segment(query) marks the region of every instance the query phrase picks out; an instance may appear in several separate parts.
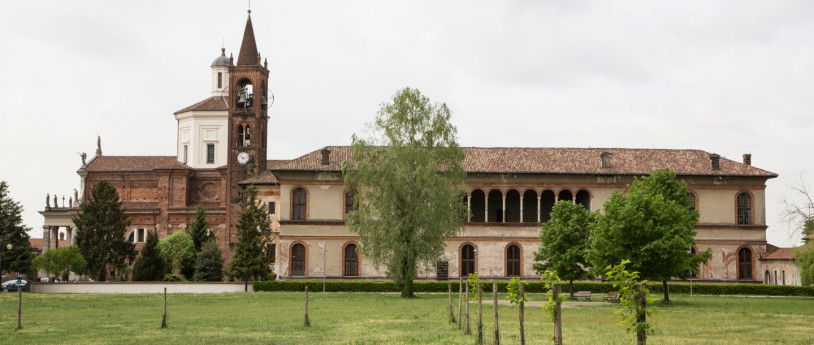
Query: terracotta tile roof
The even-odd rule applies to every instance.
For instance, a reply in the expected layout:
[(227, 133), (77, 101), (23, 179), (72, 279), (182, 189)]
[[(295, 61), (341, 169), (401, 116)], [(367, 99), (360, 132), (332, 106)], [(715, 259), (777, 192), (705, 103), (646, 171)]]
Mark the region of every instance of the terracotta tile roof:
[(157, 169), (191, 169), (191, 168), (178, 162), (176, 156), (103, 156), (95, 157), (88, 165), (86, 170), (90, 172), (130, 171), (151, 171)]
[[(777, 177), (777, 174), (721, 157), (719, 171), (712, 171), (709, 153), (699, 150), (649, 149), (601, 148), (535, 148), (501, 147), (489, 148), (465, 147), (466, 157), (463, 164), (467, 173), (518, 173), (563, 174), (620, 175), (643, 175), (657, 169), (670, 168), (678, 175), (687, 176), (709, 175), (714, 176), (757, 176), (770, 178)], [(273, 170), (284, 171), (341, 171), (341, 161), (351, 158), (350, 146), (329, 146), (330, 154), (330, 161), (328, 165), (321, 165), (321, 152), (317, 150), (281, 165)], [(610, 168), (602, 168), (600, 155), (604, 152), (611, 153)]]
[(794, 248), (777, 248), (775, 251), (762, 255), (762, 259), (767, 260), (789, 260), (794, 259)]
[[(43, 238), (30, 238), (29, 241), (31, 247), (35, 249), (42, 249), (43, 247)], [(59, 240), (59, 242), (58, 247), (61, 248), (67, 246), (67, 242), (64, 240)]]
[(190, 111), (224, 111), (228, 110), (228, 106), (225, 97), (217, 96), (212, 96), (194, 104), (175, 112), (174, 114), (177, 114)]
[(275, 168), (289, 161), (290, 160), (267, 160), (267, 169), (270, 171), (266, 171), (259, 175), (255, 177), (239, 182), (239, 184), (270, 184), (274, 185), (280, 183), (276, 177), (270, 170)]

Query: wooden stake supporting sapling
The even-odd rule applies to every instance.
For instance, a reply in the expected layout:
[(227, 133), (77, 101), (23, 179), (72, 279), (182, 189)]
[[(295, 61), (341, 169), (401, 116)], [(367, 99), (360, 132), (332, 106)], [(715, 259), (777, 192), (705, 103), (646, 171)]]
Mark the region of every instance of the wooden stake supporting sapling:
[(482, 311), (482, 284), (478, 283), (477, 287), (478, 287), (477, 293), (478, 301), (478, 326), (477, 324), (478, 337), (477, 344), (482, 345), (483, 343), (483, 334)]
[(457, 329), (461, 331), (462, 313), (462, 306), (463, 286), (463, 279), (459, 277), (459, 293), (458, 310), (458, 314)]
[(500, 343), (499, 329), (498, 304), (498, 284), (493, 282), (493, 291), (494, 313), (494, 345), (499, 345)]
[(464, 334), (467, 335), (471, 334), (470, 327), (470, 314), (469, 307), (470, 303), (469, 302), (470, 298), (469, 293), (469, 288), (467, 288), (466, 291), (465, 295), (466, 307), (465, 306), (466, 312), (466, 322), (465, 327)]
[(163, 309), (162, 323), (161, 328), (167, 328), (167, 289), (165, 286), (164, 289)]
[(310, 322), (308, 314), (309, 291), (307, 284), (305, 287), (305, 313), (304, 326), (306, 327), (310, 327)]
[(455, 322), (455, 318), (453, 309), (452, 290), (452, 284), (448, 284), (449, 305), (449, 322), (454, 324)]

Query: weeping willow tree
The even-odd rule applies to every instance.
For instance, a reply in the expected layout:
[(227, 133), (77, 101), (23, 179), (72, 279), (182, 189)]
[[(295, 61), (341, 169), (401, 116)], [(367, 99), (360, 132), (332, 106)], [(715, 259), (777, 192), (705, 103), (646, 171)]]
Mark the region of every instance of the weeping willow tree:
[(461, 202), (465, 194), (460, 187), (466, 174), (462, 167), (465, 151), (457, 145), (457, 130), (450, 122), (450, 112), (445, 104), (433, 104), (417, 90), (406, 88), (396, 93), (391, 103), (382, 104), (375, 121), (369, 125), (369, 138), (353, 135), (351, 148), (354, 162), (343, 161), (343, 172), (347, 189), (354, 192), (354, 210), (346, 217), (350, 230), (360, 235), (361, 253), (375, 265), (386, 268), (387, 275), (401, 287), (401, 297), (413, 297), (413, 281), (420, 266), (430, 265), (440, 258), (445, 248), (444, 239), (457, 234), (466, 215), (466, 204)]

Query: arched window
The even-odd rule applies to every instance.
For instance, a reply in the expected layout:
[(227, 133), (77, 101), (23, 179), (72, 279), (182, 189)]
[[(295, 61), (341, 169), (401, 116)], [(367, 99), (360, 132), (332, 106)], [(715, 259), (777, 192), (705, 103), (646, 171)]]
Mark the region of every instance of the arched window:
[(558, 197), (558, 201), (564, 201), (562, 200), (568, 201), (572, 201), (573, 203), (573, 194), (568, 190), (563, 190), (559, 192)]
[(538, 213), (537, 204), (537, 195), (536, 191), (532, 190), (526, 190), (523, 195), (523, 222), (537, 222), (537, 211)]
[(694, 195), (691, 191), (690, 193), (688, 193), (687, 197), (689, 201), (689, 212), (692, 213), (696, 210), (696, 200), (695, 193)]
[(488, 195), (488, 222), (503, 222), (503, 196), (500, 190), (491, 190)]
[(236, 145), (239, 146), (244, 146), (244, 125), (242, 124), (238, 124), (237, 131), (238, 136)]
[(506, 222), (520, 222), (520, 195), (518, 191), (511, 189), (506, 194), (505, 204), (506, 208), (505, 217), (506, 215)]
[(485, 222), (485, 194), (482, 190), (476, 189), (471, 194), (469, 204), (470, 202), (471, 222)]
[(507, 247), (506, 260), (506, 277), (520, 276), (521, 274), (520, 267), (521, 269), (521, 255), (519, 246), (512, 244)]
[(292, 194), (292, 220), (307, 220), (307, 192), (302, 188), (296, 188)]
[(555, 195), (553, 191), (549, 190), (545, 190), (541, 195), (541, 221), (546, 222), (551, 219), (551, 214), (555, 200)]
[(359, 264), (358, 256), (356, 251), (357, 247), (355, 244), (348, 244), (344, 249), (344, 276), (358, 276), (358, 262)]
[(244, 128), (244, 137), (243, 146), (249, 146), (250, 144), (251, 135), (250, 134), (250, 125), (246, 124)]
[(745, 280), (749, 280), (753, 279), (752, 272), (752, 251), (747, 248), (741, 248), (738, 252), (738, 279)]
[(358, 204), (354, 204), (354, 200), (356, 197), (356, 192), (353, 190), (347, 190), (345, 193), (345, 215), (349, 212), (358, 210)]
[(464, 277), (468, 277), (468, 275), (475, 272), (475, 254), (473, 246), (468, 244), (461, 247), (461, 272), (460, 276)]
[(764, 280), (764, 284), (766, 285), (770, 285), (771, 283), (770, 273), (769, 270), (767, 270), (765, 271)]
[(577, 192), (576, 197), (576, 203), (583, 206), (586, 210), (591, 211), (591, 197), (589, 192), (585, 190), (581, 190)]
[(751, 196), (747, 193), (744, 192), (737, 195), (737, 208), (738, 224), (743, 224), (743, 225), (752, 223), (751, 218)]
[(291, 253), (291, 276), (305, 276), (306, 266), (306, 255), (305, 246), (297, 242), (292, 248)]

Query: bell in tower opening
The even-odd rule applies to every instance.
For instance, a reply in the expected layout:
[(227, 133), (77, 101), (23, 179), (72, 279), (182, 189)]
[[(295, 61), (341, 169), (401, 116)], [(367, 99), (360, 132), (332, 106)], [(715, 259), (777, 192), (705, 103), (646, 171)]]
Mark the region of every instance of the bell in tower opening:
[(252, 106), (253, 90), (253, 86), (249, 80), (242, 80), (239, 86), (238, 90), (237, 107), (240, 108), (249, 108)]

